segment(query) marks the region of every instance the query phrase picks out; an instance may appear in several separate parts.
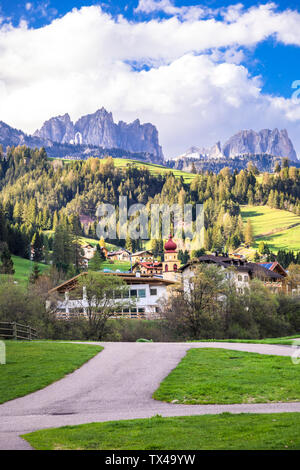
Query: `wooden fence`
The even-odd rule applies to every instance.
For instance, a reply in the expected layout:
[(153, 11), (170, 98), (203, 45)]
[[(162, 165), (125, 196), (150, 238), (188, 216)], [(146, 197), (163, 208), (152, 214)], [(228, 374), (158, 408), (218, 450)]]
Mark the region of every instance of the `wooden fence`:
[(16, 322), (0, 322), (0, 338), (19, 340), (30, 340), (37, 339), (37, 331), (33, 328), (28, 325), (23, 325)]

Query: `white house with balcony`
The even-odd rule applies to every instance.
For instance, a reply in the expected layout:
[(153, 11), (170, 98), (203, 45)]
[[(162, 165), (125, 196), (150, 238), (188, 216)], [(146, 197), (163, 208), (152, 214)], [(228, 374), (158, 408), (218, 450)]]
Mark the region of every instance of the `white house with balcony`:
[[(173, 281), (163, 279), (155, 276), (151, 277), (138, 274), (124, 273), (113, 273), (111, 274), (101, 273), (101, 275), (115, 275), (124, 280), (128, 287), (124, 296), (124, 308), (120, 308), (120, 299), (116, 299), (116, 303), (118, 310), (113, 317), (136, 318), (155, 318), (159, 317), (159, 308), (164, 301), (168, 298), (170, 287), (175, 284)], [(56, 313), (57, 317), (68, 319), (75, 315), (86, 315), (88, 306), (88, 302), (86, 296), (86, 288), (83, 287), (81, 298), (74, 298), (72, 293), (78, 286), (78, 278), (88, 273), (83, 273), (54, 288), (49, 293), (58, 294)]]

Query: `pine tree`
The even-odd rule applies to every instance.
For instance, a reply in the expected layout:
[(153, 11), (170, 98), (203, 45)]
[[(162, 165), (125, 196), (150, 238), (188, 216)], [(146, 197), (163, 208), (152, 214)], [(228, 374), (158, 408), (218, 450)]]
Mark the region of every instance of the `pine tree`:
[(0, 273), (3, 274), (13, 275), (15, 273), (14, 266), (13, 262), (11, 258), (11, 255), (8, 249), (7, 244), (4, 244), (0, 258), (2, 264), (0, 266)]
[(38, 264), (36, 263), (34, 263), (33, 269), (31, 274), (29, 280), (30, 283), (35, 284), (37, 280), (38, 280), (41, 274), (41, 271)]
[(43, 251), (43, 235), (38, 232), (36, 232), (33, 237), (32, 241), (33, 255), (33, 261), (37, 262), (42, 261), (43, 261), (44, 256)]
[(89, 262), (89, 270), (95, 271), (99, 271), (101, 268), (101, 266), (103, 259), (102, 259), (98, 250), (97, 249), (93, 257)]

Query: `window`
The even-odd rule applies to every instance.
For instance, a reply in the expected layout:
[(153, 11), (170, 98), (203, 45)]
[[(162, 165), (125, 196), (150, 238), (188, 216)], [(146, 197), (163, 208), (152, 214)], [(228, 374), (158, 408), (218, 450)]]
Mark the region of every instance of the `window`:
[(174, 264), (174, 271), (177, 271), (177, 264)]
[(150, 288), (150, 295), (157, 295), (157, 289), (155, 288)]
[(168, 265), (166, 265), (165, 268), (165, 272), (168, 272)]
[(145, 309), (143, 308), (138, 308), (138, 312), (140, 313), (144, 313), (145, 311)]
[(133, 297), (137, 297), (137, 290), (131, 290), (130, 292), (130, 296)]
[(248, 282), (248, 276), (244, 276), (244, 282)]
[(138, 297), (141, 298), (145, 298), (146, 296), (146, 290), (144, 289), (139, 289), (138, 292)]
[(240, 275), (238, 275), (238, 281), (241, 282), (242, 280), (242, 276)]

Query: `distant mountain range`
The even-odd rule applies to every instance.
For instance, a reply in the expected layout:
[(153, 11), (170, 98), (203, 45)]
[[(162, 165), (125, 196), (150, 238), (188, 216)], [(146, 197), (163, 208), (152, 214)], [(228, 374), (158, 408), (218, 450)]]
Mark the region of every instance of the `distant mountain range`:
[(300, 166), (293, 144), (288, 135), (287, 130), (273, 130), (265, 129), (258, 132), (251, 130), (240, 131), (229, 139), (223, 146), (220, 141), (209, 149), (197, 147), (192, 147), (174, 159), (165, 162), (162, 150), (159, 141), (157, 128), (151, 123), (141, 124), (138, 119), (128, 124), (122, 121), (115, 123), (111, 113), (102, 108), (92, 114), (85, 115), (73, 123), (69, 114), (54, 117), (45, 122), (41, 128), (32, 135), (28, 135), (0, 121), (0, 142), (4, 149), (8, 146), (26, 145), (33, 148), (45, 146), (49, 157), (82, 159), (92, 156), (101, 157), (108, 155), (121, 158), (131, 158), (148, 162), (160, 164), (185, 171), (200, 170), (218, 171), (227, 165), (232, 169), (245, 169), (250, 159), (262, 171), (272, 171), (276, 161), (284, 157), (294, 162), (296, 166)]
[(28, 135), (21, 131), (15, 129), (0, 121), (0, 143), (3, 147), (15, 145), (26, 145), (30, 147), (45, 147), (49, 155), (59, 157), (68, 156), (76, 158), (83, 158), (90, 155), (101, 156), (109, 149), (124, 151), (126, 157), (130, 156), (153, 162), (162, 164), (165, 160), (159, 143), (158, 132), (155, 126), (149, 123), (143, 124), (137, 119), (130, 124), (120, 121), (117, 125), (114, 121), (112, 114), (101, 108), (93, 114), (83, 116), (74, 124), (68, 114), (52, 118), (44, 123), (42, 127), (32, 135)]
[(270, 155), (276, 157), (285, 157), (293, 161), (298, 161), (296, 153), (293, 144), (289, 138), (287, 130), (280, 130), (276, 129), (272, 130), (266, 129), (258, 132), (251, 130), (246, 130), (240, 131), (232, 137), (222, 146), (221, 142), (217, 142), (211, 149), (192, 147), (183, 154), (177, 157), (175, 160), (186, 160), (191, 159), (195, 160), (202, 159), (231, 159), (240, 156), (264, 154)]

